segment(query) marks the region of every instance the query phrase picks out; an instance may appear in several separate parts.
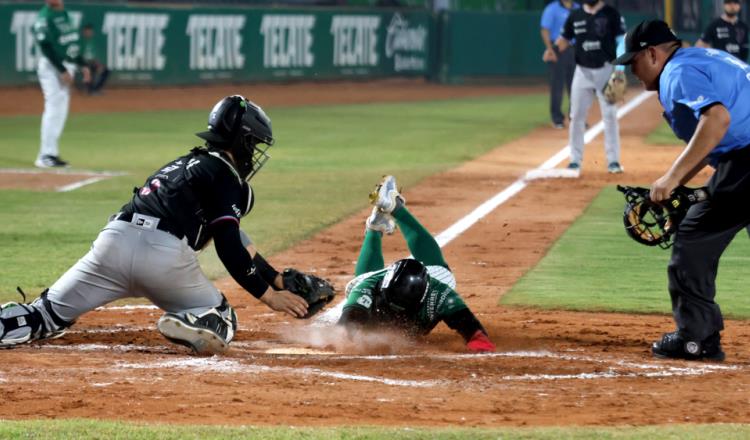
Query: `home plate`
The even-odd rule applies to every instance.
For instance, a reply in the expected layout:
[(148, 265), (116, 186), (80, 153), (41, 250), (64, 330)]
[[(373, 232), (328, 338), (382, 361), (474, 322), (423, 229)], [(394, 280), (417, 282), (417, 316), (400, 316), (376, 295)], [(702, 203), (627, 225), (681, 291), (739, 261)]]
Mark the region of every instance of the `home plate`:
[(298, 355), (331, 355), (338, 354), (335, 352), (322, 350), (310, 348), (298, 347), (278, 347), (265, 350), (265, 353), (270, 354)]

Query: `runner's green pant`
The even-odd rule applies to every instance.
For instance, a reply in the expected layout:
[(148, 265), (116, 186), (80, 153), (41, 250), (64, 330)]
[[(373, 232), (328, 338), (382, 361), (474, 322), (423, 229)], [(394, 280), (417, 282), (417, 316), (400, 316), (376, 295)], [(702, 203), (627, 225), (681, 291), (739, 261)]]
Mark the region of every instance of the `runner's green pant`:
[[(407, 243), (409, 250), (415, 259), (421, 262), (426, 266), (440, 266), (448, 268), (438, 244), (428, 230), (402, 205), (395, 209), (392, 214)], [(362, 245), (355, 269), (355, 275), (360, 275), (364, 273), (383, 269), (385, 265), (382, 250), (382, 232), (367, 230)]]

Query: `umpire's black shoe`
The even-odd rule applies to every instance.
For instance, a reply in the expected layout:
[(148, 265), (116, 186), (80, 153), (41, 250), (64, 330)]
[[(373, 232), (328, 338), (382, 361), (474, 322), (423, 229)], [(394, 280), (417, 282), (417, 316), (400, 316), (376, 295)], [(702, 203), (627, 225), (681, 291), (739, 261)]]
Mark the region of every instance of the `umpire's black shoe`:
[(702, 341), (691, 341), (684, 339), (677, 331), (669, 333), (665, 333), (660, 340), (652, 343), (652, 352), (655, 357), (660, 358), (676, 359), (697, 360), (723, 361), (725, 358), (725, 354), (722, 350), (720, 342), (720, 336), (718, 331)]

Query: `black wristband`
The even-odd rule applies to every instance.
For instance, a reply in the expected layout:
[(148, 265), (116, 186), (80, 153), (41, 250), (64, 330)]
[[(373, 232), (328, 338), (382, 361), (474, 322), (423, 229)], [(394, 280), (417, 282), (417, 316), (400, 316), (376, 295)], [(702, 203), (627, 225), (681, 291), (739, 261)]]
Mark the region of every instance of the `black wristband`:
[(256, 254), (253, 259), (257, 272), (261, 277), (265, 281), (276, 291), (283, 290), (275, 285), (275, 280), (279, 273), (264, 259), (260, 253), (256, 252)]

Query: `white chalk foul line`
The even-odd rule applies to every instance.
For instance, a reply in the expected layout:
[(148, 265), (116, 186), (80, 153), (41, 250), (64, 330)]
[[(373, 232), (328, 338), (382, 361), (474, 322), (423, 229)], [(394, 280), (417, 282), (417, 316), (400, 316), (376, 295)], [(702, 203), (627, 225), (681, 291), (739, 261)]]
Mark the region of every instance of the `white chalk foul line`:
[(97, 177), (92, 177), (55, 188), (57, 192), (69, 192), (80, 188), (109, 178), (108, 176), (101, 176)]
[[(435, 236), (438, 245), (442, 248), (467, 230), (488, 214), (520, 192), (528, 186), (528, 181), (524, 176), (514, 182), (442, 232)], [(653, 95), (655, 92), (643, 92), (618, 109), (617, 114), (618, 119), (622, 118)], [(569, 143), (537, 168), (545, 170), (554, 168), (569, 156), (570, 148)], [(334, 307), (328, 310), (317, 318), (317, 322), (329, 324), (335, 322), (341, 314), (345, 300), (345, 298)], [(584, 143), (589, 143), (604, 130), (603, 121), (599, 121), (584, 134)]]
[(113, 306), (99, 307), (94, 310), (100, 311), (103, 310), (160, 310), (157, 306), (150, 304), (138, 304), (134, 305)]
[(104, 171), (99, 172), (87, 170), (63, 169), (30, 169), (8, 168), (1, 168), (0, 174), (44, 174), (67, 175), (74, 175), (91, 176), (84, 179), (65, 185), (56, 188), (56, 192), (67, 192), (113, 177), (125, 175), (128, 173)]
[[(471, 382), (471, 378), (459, 380), (414, 380), (392, 379), (384, 377), (353, 374), (308, 367), (271, 366), (259, 364), (257, 358), (252, 365), (215, 356), (207, 358), (184, 358), (159, 362), (135, 363), (121, 362), (117, 364), (117, 368), (126, 369), (162, 369), (169, 368), (232, 374), (261, 374), (268, 373), (323, 377), (345, 380), (381, 383), (385, 385), (424, 388)], [(542, 381), (610, 379), (643, 377), (654, 378), (703, 375), (725, 371), (739, 370), (738, 366), (732, 365), (698, 364), (694, 367), (685, 367), (669, 365), (644, 363), (644, 364), (560, 354), (543, 351), (539, 352), (519, 352), (494, 353), (487, 357), (527, 357), (536, 358), (543, 357), (614, 364), (607, 371), (587, 372), (572, 374), (530, 374), (501, 376), (500, 379), (506, 381)], [(476, 356), (457, 356), (441, 355), (445, 358), (476, 358)], [(419, 357), (419, 355), (412, 356), (382, 356), (381, 359), (399, 357), (404, 358)], [(618, 371), (617, 366), (638, 370), (636, 371)], [(372, 357), (363, 356), (362, 358), (371, 359)], [(334, 356), (339, 359), (344, 357)]]
[(201, 371), (225, 373), (253, 374), (268, 373), (296, 374), (306, 376), (327, 377), (344, 380), (374, 382), (392, 386), (413, 387), (431, 387), (441, 384), (441, 381), (422, 381), (393, 379), (375, 376), (358, 375), (307, 367), (296, 368), (292, 367), (269, 366), (254, 364), (248, 365), (236, 361), (221, 359), (216, 357), (208, 358), (190, 358), (151, 363), (118, 363), (117, 367), (125, 369), (159, 369), (168, 368), (189, 369), (193, 371)]
[[(630, 378), (655, 378), (693, 376), (741, 370), (740, 365), (690, 363), (686, 366), (662, 363), (640, 363), (608, 358), (542, 351), (515, 351), (478, 354), (344, 355), (307, 356), (329, 360), (395, 360), (428, 359), (477, 362), (484, 358), (547, 358), (565, 361), (585, 362), (608, 365), (606, 371), (584, 372), (572, 374), (534, 374), (510, 375), (500, 376), (500, 380), (513, 382), (534, 381), (584, 380)], [(187, 369), (198, 371), (232, 374), (288, 374), (305, 376), (324, 377), (345, 380), (381, 383), (385, 385), (422, 388), (458, 384), (467, 384), (472, 378), (457, 380), (410, 380), (354, 374), (309, 367), (293, 367), (261, 365), (260, 361), (263, 357), (250, 356), (254, 363), (247, 364), (218, 356), (204, 358), (198, 357), (184, 357), (163, 361), (134, 363), (126, 362), (117, 362), (116, 369)], [(166, 346), (114, 345), (96, 344), (57, 345), (43, 344), (38, 347), (67, 351), (100, 352), (104, 351), (117, 352), (148, 352), (165, 353), (171, 349)], [(274, 356), (273, 359), (299, 359), (292, 356)]]

